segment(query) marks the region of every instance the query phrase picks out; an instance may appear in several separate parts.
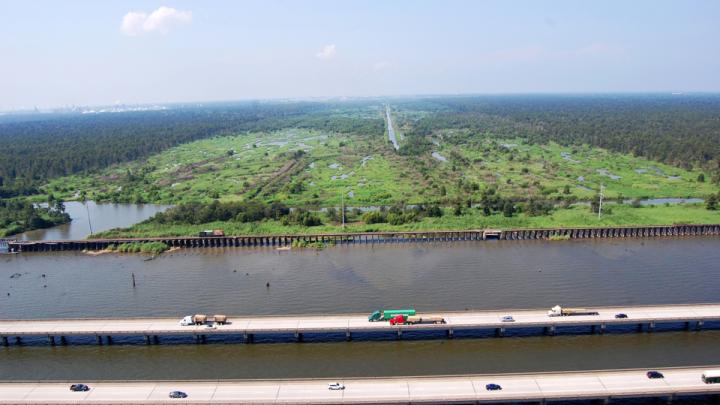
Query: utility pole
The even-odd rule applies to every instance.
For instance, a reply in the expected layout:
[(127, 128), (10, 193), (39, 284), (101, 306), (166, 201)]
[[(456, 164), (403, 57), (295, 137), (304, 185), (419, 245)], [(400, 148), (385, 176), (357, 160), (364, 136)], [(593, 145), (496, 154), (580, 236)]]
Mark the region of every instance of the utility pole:
[(599, 202), (598, 219), (602, 218), (601, 217), (602, 208), (603, 198), (604, 197), (603, 193), (604, 189), (604, 186), (601, 182), (600, 189), (599, 198)]
[(341, 195), (341, 199), (342, 223), (342, 228), (344, 231), (345, 227), (345, 217), (344, 200), (344, 189)]
[(89, 209), (87, 201), (84, 198), (83, 203), (85, 205), (87, 216), (90, 231), (90, 235), (94, 234), (93, 233)]

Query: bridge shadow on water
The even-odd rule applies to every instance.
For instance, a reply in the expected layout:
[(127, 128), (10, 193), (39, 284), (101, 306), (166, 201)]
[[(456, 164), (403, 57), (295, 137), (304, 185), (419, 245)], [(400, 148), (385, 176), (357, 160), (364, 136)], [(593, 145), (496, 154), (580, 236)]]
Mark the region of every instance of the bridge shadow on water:
[[(163, 335), (147, 338), (141, 335), (125, 336), (100, 337), (94, 336), (55, 336), (52, 342), (46, 337), (37, 336), (23, 337), (19, 341), (12, 337), (8, 337), (9, 348), (16, 345), (28, 346), (67, 345), (139, 345), (172, 344), (178, 345), (189, 344), (237, 344), (258, 343), (267, 344), (296, 342), (315, 343), (344, 342), (348, 340), (346, 333), (305, 333), (298, 335), (291, 333), (259, 334), (251, 335), (249, 341), (241, 334), (208, 333), (204, 335)], [(457, 339), (497, 339), (541, 336), (551, 334), (555, 336), (590, 335), (601, 333), (599, 327), (585, 326), (569, 326), (565, 327), (556, 327), (554, 332), (542, 327), (530, 327), (508, 328), (501, 332), (495, 329), (478, 329), (456, 330), (451, 335), (443, 329), (419, 331), (405, 330), (399, 336), (397, 331), (367, 332), (354, 332), (351, 336), (351, 341), (377, 342), (401, 340), (406, 341), (441, 340), (450, 338)], [(657, 323), (650, 332), (647, 324), (606, 325), (604, 335), (630, 334), (641, 333), (645, 334), (678, 331), (697, 331), (694, 322), (689, 325), (684, 322), (672, 322), (668, 323)], [(720, 330), (720, 321), (711, 321), (703, 323), (702, 330)]]

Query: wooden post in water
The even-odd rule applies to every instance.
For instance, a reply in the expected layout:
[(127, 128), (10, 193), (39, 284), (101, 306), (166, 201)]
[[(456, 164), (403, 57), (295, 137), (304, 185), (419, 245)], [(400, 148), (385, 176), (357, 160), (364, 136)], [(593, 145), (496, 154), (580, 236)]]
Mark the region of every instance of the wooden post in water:
[(131, 273), (132, 279), (132, 285), (134, 289), (136, 286), (136, 282), (134, 273), (135, 272)]

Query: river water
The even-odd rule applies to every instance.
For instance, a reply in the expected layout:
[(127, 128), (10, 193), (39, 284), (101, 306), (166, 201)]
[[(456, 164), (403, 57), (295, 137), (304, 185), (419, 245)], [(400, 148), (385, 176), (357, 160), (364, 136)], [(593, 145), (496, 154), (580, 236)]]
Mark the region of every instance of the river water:
[(129, 204), (97, 203), (89, 201), (85, 204), (78, 202), (65, 202), (66, 212), (73, 218), (70, 223), (50, 228), (30, 231), (11, 237), (20, 240), (50, 240), (73, 239), (84, 239), (91, 234), (91, 225), (93, 233), (104, 231), (120, 227), (127, 227), (147, 219), (157, 213), (168, 209), (170, 205), (146, 204)]
[[(269, 248), (186, 249), (155, 257), (116, 254), (89, 256), (78, 252), (25, 254), (0, 257), (0, 318), (178, 316), (194, 313), (261, 314), (310, 313), (367, 313), (382, 307), (414, 307), (421, 311), (514, 308), (548, 308), (556, 304), (585, 306), (717, 302), (720, 285), (720, 238), (650, 239), (560, 241), (499, 241), (331, 247), (322, 251), (308, 250), (279, 251)], [(44, 344), (0, 349), (0, 378), (260, 378), (473, 373), (720, 364), (720, 331), (687, 332), (681, 331), (649, 334), (625, 333), (548, 337), (544, 336), (417, 341), (370, 341), (294, 344), (279, 343), (251, 345), (212, 343), (205, 345), (174, 344), (146, 347), (138, 342), (99, 347), (91, 345), (49, 347)], [(131, 287), (134, 272), (138, 286)]]

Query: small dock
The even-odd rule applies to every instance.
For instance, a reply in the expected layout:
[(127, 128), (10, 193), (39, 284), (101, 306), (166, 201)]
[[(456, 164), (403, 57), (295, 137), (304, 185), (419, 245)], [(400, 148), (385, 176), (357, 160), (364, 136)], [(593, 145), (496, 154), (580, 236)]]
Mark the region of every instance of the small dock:
[[(208, 336), (242, 336), (245, 342), (252, 343), (255, 335), (279, 335), (292, 336), (301, 343), (305, 335), (313, 334), (317, 336), (342, 335), (349, 341), (356, 334), (386, 334), (401, 339), (404, 333), (412, 332), (421, 338), (438, 338), (438, 332), (451, 339), (457, 331), (474, 330), (490, 330), (498, 337), (515, 328), (533, 329), (548, 335), (553, 335), (563, 328), (585, 328), (594, 333), (605, 333), (609, 328), (617, 326), (630, 326), (638, 332), (652, 332), (660, 324), (675, 324), (682, 328), (701, 331), (705, 322), (720, 321), (720, 304), (699, 304), (692, 305), (637, 306), (589, 308), (599, 315), (548, 316), (547, 310), (508, 310), (423, 313), (424, 316), (439, 316), (445, 319), (445, 324), (390, 325), (387, 321), (369, 322), (366, 314), (271, 316), (250, 317), (246, 316), (229, 317), (226, 325), (202, 325), (180, 326), (182, 316), (172, 318), (90, 319), (20, 320), (0, 320), (0, 336), (3, 345), (22, 344), (23, 338), (36, 337), (46, 338), (50, 345), (72, 343), (71, 337), (93, 337), (99, 344), (112, 343), (113, 338), (130, 336), (143, 337), (148, 344), (160, 342), (162, 337), (175, 336), (194, 337), (197, 342), (204, 342)], [(513, 317), (513, 322), (503, 322), (502, 318), (508, 315)], [(627, 318), (615, 318), (618, 313), (626, 314)]]
[[(71, 382), (0, 382), (0, 404), (87, 404), (112, 403), (135, 404), (167, 404), (173, 401), (209, 404), (229, 403), (294, 405), (301, 404), (466, 404), (510, 402), (538, 402), (570, 400), (599, 400), (605, 403), (617, 398), (661, 398), (668, 401), (701, 395), (707, 397), (720, 394), (720, 384), (705, 384), (701, 377), (705, 370), (720, 369), (720, 366), (656, 369), (665, 376), (660, 379), (647, 379), (645, 369), (638, 369), (512, 374), (371, 378), (278, 380), (150, 381), (81, 381), (91, 388), (85, 392), (71, 392), (68, 388)], [(178, 390), (188, 394), (185, 400), (168, 399), (169, 392)], [(328, 383), (338, 382), (344, 385), (344, 390), (328, 390)], [(501, 390), (487, 390), (487, 384), (498, 384)]]
[(494, 229), (450, 231), (392, 232), (321, 234), (215, 236), (195, 237), (114, 238), (110, 239), (19, 241), (15, 240), (4, 240), (10, 252), (33, 252), (91, 250), (102, 250), (111, 245), (139, 242), (162, 242), (171, 247), (187, 248), (264, 247), (280, 247), (291, 246), (294, 241), (301, 241), (309, 243), (322, 243), (338, 245), (353, 244), (422, 243), (478, 241), (489, 240), (511, 240), (515, 241), (534, 240), (607, 239), (673, 237), (720, 236), (720, 224), (715, 225), (678, 225), (631, 227), (611, 227), (512, 229), (502, 230)]

